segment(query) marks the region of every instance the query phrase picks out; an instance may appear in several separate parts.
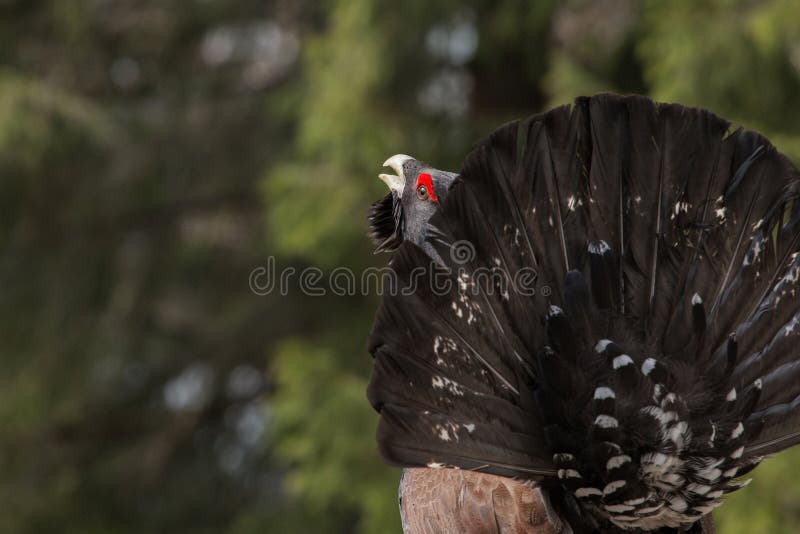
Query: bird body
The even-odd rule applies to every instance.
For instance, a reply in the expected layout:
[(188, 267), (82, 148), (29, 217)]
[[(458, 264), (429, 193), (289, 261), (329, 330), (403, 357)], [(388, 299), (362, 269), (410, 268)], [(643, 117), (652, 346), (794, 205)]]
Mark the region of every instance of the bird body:
[(575, 532), (641, 532), (695, 529), (764, 457), (800, 442), (800, 308), (796, 294), (800, 277), (800, 211), (797, 170), (760, 134), (739, 129), (708, 112), (633, 96), (597, 95), (500, 128), (472, 149), (458, 174), (441, 172), (406, 156), (390, 162), (405, 186), (375, 205), (370, 218), (374, 237), (394, 253), (391, 265), (403, 290), (384, 295), (368, 343), (375, 360), (367, 397), (379, 413), (378, 444), (383, 458), (395, 465), (447, 470), (454, 468), (507, 477), (536, 488), (565, 527)]

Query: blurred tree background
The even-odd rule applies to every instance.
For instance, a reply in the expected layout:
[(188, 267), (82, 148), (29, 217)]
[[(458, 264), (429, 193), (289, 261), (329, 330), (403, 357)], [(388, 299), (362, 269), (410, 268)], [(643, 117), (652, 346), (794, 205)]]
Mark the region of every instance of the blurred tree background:
[[(286, 293), (255, 294), (249, 286), (251, 272), (275, 257), (277, 271), (315, 266), (325, 274), (386, 264), (364, 236), (366, 206), (385, 192), (376, 176), (385, 157), (402, 151), (454, 171), (474, 141), (501, 123), (598, 91), (634, 92), (705, 108), (766, 134), (797, 162), (800, 157), (800, 8), (794, 0), (700, 0), (498, 1), (279, 0), (0, 0), (0, 507), (0, 533), (130, 533), (399, 532), (396, 490), (399, 472), (379, 463), (373, 437), (376, 418), (364, 397), (370, 362), (364, 344), (378, 296), (304, 296), (294, 278)], [(800, 532), (800, 452), (789, 452), (759, 467), (754, 482), (719, 510), (720, 533)]]

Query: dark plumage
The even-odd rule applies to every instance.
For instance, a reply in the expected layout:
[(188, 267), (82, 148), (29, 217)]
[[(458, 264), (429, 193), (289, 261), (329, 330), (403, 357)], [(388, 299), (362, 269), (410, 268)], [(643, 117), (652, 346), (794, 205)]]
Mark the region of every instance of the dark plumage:
[[(706, 111), (634, 97), (599, 95), (500, 128), (474, 148), (425, 230), (423, 247), (405, 241), (393, 255), (392, 266), (402, 284), (414, 284), (415, 291), (384, 295), (368, 344), (375, 361), (367, 396), (380, 415), (377, 444), (385, 460), (400, 466), (457, 467), (537, 482), (562, 518), (576, 531), (643, 531), (688, 528), (721, 503), (720, 496), (745, 484), (740, 478), (767, 456), (800, 442), (800, 310), (796, 294), (800, 277), (800, 211), (797, 170), (760, 134), (739, 129)], [(520, 272), (535, 272), (535, 282), (524, 288), (514, 284)], [(464, 241), (475, 251), (465, 260), (452, 252)], [(443, 291), (437, 277), (451, 281)]]
[(403, 236), (402, 232), (403, 226), (403, 213), (400, 202), (395, 193), (391, 191), (377, 202), (373, 203), (369, 210), (368, 221), (370, 228), (370, 237), (377, 245), (375, 252), (392, 251), (397, 249), (403, 241)]

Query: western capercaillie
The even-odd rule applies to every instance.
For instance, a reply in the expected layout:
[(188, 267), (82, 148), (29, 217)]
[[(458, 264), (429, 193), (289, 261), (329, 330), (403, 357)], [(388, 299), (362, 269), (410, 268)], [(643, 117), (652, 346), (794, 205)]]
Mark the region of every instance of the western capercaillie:
[[(699, 529), (699, 521), (721, 503), (722, 496), (748, 483), (744, 477), (766, 456), (800, 443), (800, 207), (797, 169), (760, 134), (736, 128), (709, 112), (632, 96), (598, 95), (499, 128), (469, 152), (458, 174), (441, 172), (404, 155), (389, 159), (398, 176), (382, 176), (392, 191), (370, 212), (371, 229), (380, 249), (394, 250), (391, 265), (403, 290), (384, 294), (368, 343), (375, 360), (367, 397), (381, 415), (377, 435), (380, 452), (389, 463), (406, 467), (472, 470), (537, 485), (553, 516), (577, 533)], [(519, 272), (528, 272), (526, 287), (519, 285)], [(467, 243), (468, 255), (453, 253)]]

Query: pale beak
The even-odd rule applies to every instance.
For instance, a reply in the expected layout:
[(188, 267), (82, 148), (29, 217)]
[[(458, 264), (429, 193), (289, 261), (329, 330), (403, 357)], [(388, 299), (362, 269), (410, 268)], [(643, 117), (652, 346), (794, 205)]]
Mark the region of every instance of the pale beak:
[(394, 175), (380, 174), (379, 179), (383, 181), (388, 186), (391, 191), (397, 192), (398, 195), (401, 196), (404, 188), (404, 180), (402, 177)]
[(402, 197), (405, 184), (405, 179), (403, 171), (403, 165), (407, 160), (414, 159), (409, 156), (402, 154), (398, 154), (391, 157), (384, 162), (383, 166), (387, 166), (393, 169), (398, 175), (380, 174), (379, 177), (384, 183), (386, 183), (390, 190), (396, 193), (398, 197)]

